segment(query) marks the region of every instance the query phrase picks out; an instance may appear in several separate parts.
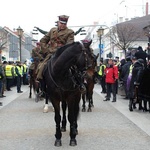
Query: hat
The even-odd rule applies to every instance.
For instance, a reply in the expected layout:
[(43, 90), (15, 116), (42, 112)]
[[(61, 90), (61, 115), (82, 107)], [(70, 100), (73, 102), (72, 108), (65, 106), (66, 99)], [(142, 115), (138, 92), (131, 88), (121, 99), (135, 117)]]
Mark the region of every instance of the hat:
[(38, 42), (35, 44), (40, 46), (40, 42)]
[(59, 17), (59, 22), (64, 24), (68, 24), (67, 23), (69, 16), (63, 15), (57, 17)]
[(143, 49), (140, 45), (138, 48), (139, 51), (143, 51)]

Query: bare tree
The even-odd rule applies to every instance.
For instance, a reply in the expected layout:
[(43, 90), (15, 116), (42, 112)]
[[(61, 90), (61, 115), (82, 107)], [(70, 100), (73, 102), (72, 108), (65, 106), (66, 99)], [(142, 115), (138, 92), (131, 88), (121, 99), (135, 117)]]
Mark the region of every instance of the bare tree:
[(0, 64), (2, 60), (2, 58), (1, 54), (3, 49), (4, 49), (7, 42), (7, 37), (5, 32), (3, 28), (1, 28), (0, 31)]
[(109, 36), (108, 39), (109, 37), (111, 41), (114, 45), (115, 46), (122, 50), (124, 50), (125, 55), (126, 57), (126, 52), (128, 48), (132, 46), (132, 44), (143, 36), (143, 34), (137, 27), (130, 23), (121, 23), (123, 24), (118, 24), (111, 29), (108, 36)]

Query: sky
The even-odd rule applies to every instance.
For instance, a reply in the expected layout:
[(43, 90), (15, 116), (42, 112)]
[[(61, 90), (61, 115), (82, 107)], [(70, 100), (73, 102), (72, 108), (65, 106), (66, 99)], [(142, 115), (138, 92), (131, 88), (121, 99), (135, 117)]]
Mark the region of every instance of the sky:
[[(69, 0), (1, 0), (0, 5), (1, 5), (0, 14), (0, 26), (4, 27), (5, 26), (9, 27), (12, 30), (18, 28), (19, 25), (25, 32), (29, 33), (33, 30), (34, 26), (36, 26), (44, 30), (49, 31), (50, 29), (51, 28), (55, 26), (55, 21), (57, 21), (59, 15), (67, 15), (71, 17), (69, 17), (68, 26), (92, 25), (94, 22), (98, 22), (99, 24), (103, 24), (110, 25), (111, 23), (116, 21), (119, 17), (124, 16), (122, 17), (132, 18), (132, 17), (145, 15), (145, 5), (147, 1), (150, 3), (150, 0), (113, 0), (114, 1), (106, 0), (73, 0), (75, 1)], [(76, 28), (72, 29), (76, 30)]]

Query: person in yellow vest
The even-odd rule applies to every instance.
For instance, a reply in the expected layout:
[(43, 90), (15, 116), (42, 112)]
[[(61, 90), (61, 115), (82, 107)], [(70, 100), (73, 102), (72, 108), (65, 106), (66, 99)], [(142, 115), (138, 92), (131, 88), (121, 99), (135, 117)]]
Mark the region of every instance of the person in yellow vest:
[(21, 66), (21, 62), (19, 60), (18, 62), (17, 60), (15, 69), (17, 80), (17, 93), (21, 93), (24, 91), (21, 91), (21, 80), (23, 76), (23, 70)]
[(22, 66), (23, 66), (23, 85), (28, 85), (27, 77), (27, 73), (28, 67), (26, 64), (26, 61), (25, 61)]
[(101, 93), (106, 93), (106, 89), (105, 76), (104, 70), (105, 70), (106, 66), (103, 62), (103, 59), (101, 59), (100, 62), (100, 68), (98, 73), (100, 77), (100, 82), (102, 90)]
[(6, 65), (4, 69), (6, 78), (6, 87), (7, 91), (12, 91), (11, 88), (13, 84), (14, 72), (14, 68), (11, 61), (8, 61), (10, 62)]

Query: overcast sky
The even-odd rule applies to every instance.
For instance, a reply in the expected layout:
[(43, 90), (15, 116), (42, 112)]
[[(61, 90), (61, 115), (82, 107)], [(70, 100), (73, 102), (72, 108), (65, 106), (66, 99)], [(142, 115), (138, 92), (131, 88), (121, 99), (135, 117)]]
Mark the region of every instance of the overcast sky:
[(101, 24), (107, 24), (107, 25), (116, 20), (117, 20), (117, 16), (130, 17), (140, 16), (145, 15), (145, 5), (147, 1), (148, 0), (111, 0), (113, 1), (107, 0), (1, 0), (0, 5), (1, 5), (0, 12), (0, 26), (6, 26), (10, 28), (10, 29), (17, 28), (19, 25), (25, 32), (29, 32), (32, 31), (34, 26), (38, 26), (44, 30), (49, 31), (49, 29), (55, 25), (55, 20), (56, 22), (58, 18), (57, 16), (65, 14), (70, 16), (68, 23), (68, 26), (72, 26), (85, 25), (93, 24), (93, 22), (98, 21), (100, 25)]

